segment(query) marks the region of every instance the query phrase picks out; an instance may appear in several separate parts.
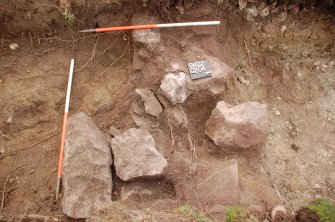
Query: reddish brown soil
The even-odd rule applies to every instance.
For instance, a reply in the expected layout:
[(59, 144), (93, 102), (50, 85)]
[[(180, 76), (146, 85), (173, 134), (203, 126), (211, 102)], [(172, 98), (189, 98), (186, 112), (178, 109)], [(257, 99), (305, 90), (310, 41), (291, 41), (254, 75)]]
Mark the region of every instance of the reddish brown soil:
[[(219, 7), (211, 3), (194, 4), (183, 16), (173, 9), (170, 15), (177, 21), (206, 20), (220, 19), (222, 23), (219, 30), (213, 36), (219, 42), (219, 46), (202, 43), (206, 51), (228, 64), (234, 71), (234, 81), (230, 83), (224, 96), (209, 99), (208, 95), (192, 95), (182, 106), (188, 116), (190, 132), (197, 145), (196, 157), (209, 162), (213, 159), (239, 158), (244, 164), (240, 171), (248, 183), (248, 170), (252, 169), (254, 173), (263, 172), (269, 175), (263, 185), (271, 184), (285, 204), (295, 209), (318, 195), (335, 198), (334, 184), (327, 184), (327, 179), (334, 170), (335, 140), (335, 112), (335, 87), (334, 16), (322, 11), (302, 11), (297, 14), (289, 13), (285, 21), (277, 21), (275, 15), (250, 21), (244, 20), (244, 14), (235, 7), (224, 5)], [(102, 25), (127, 24), (130, 17), (136, 12), (151, 14), (149, 10), (129, 3), (119, 6), (100, 8), (95, 4), (96, 17), (88, 14), (79, 18), (86, 24), (79, 22), (76, 28), (66, 26), (54, 3), (47, 1), (35, 1), (31, 4), (19, 0), (15, 6), (8, 4), (0, 10), (2, 19), (8, 18), (8, 24), (1, 23), (0, 71), (0, 145), (4, 152), (0, 157), (0, 195), (0, 199), (4, 204), (0, 212), (0, 217), (10, 218), (17, 215), (30, 214), (52, 215), (63, 221), (69, 220), (62, 215), (59, 201), (55, 201), (55, 184), (61, 128), (70, 59), (75, 58), (76, 64), (71, 101), (70, 114), (81, 111), (90, 115), (101, 130), (107, 133), (111, 124), (123, 130), (136, 126), (131, 117), (131, 103), (140, 99), (134, 93), (139, 76), (132, 72), (132, 56), (133, 44), (129, 33), (105, 34), (77, 34), (79, 28), (95, 25), (96, 20)], [(254, 152), (242, 153), (221, 149), (211, 142), (204, 132), (205, 124), (217, 102), (222, 99), (234, 105), (251, 100), (268, 104), (270, 134), (267, 142), (262, 148), (261, 159)], [(186, 200), (173, 194), (173, 200), (134, 205), (145, 209), (149, 207), (158, 211), (173, 210)], [(161, 31), (169, 40), (169, 44), (182, 44), (183, 32)], [(156, 89), (164, 73), (159, 73), (156, 79), (149, 79), (140, 83)], [(260, 30), (261, 25), (271, 21), (274, 31), (270, 36)], [(98, 104), (112, 102), (112, 110), (97, 112)], [(169, 126), (163, 117), (160, 121), (160, 127), (165, 135), (170, 135)], [(174, 165), (170, 152), (164, 152), (171, 164), (170, 168), (174, 173), (181, 165)], [(31, 22), (24, 22), (24, 14), (18, 15), (23, 12), (33, 11)], [(182, 156), (190, 158), (191, 154), (185, 141)], [(248, 190), (263, 190), (262, 184), (250, 184)], [(240, 75), (251, 82), (248, 86), (237, 81)], [(174, 192), (171, 186), (173, 179), (168, 176), (168, 192)], [(20, 47), (15, 50), (8, 49), (11, 43), (17, 43)], [(86, 12), (78, 3), (78, 15)], [(280, 111), (281, 115), (273, 115), (273, 106)], [(201, 42), (202, 36), (198, 35), (191, 40)], [(283, 24), (288, 26), (284, 34), (280, 30)], [(208, 14), (196, 17), (205, 10), (210, 10)], [(186, 130), (175, 130), (175, 134), (183, 134)], [(169, 148), (170, 138), (162, 143)], [(184, 176), (185, 171), (172, 177)]]

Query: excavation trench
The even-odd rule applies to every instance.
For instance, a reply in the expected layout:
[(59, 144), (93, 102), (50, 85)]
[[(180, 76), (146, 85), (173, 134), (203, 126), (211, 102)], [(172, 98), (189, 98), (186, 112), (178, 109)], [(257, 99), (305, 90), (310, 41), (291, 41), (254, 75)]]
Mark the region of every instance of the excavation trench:
[[(316, 197), (323, 196), (335, 198), (332, 176), (335, 148), (333, 137), (334, 119), (334, 42), (334, 15), (318, 6), (313, 10), (307, 7), (297, 11), (278, 6), (280, 12), (272, 11), (266, 16), (257, 15), (250, 20), (250, 11), (261, 6), (249, 2), (244, 10), (227, 3), (219, 6), (209, 1), (198, 3), (185, 2), (185, 11), (183, 15), (173, 6), (164, 14), (154, 14), (151, 6), (143, 8), (141, 3), (129, 3), (102, 5), (100, 1), (84, 6), (76, 3), (72, 10), (78, 19), (74, 27), (69, 27), (55, 4), (50, 1), (45, 8), (40, 0), (33, 3), (17, 2), (16, 9), (9, 3), (0, 8), (1, 22), (0, 79), (0, 187), (4, 187), (1, 212), (5, 219), (18, 215), (33, 214), (56, 216), (62, 214), (61, 202), (54, 201), (57, 162), (69, 64), (71, 57), (76, 61), (70, 109), (70, 115), (83, 112), (90, 116), (101, 131), (106, 135), (112, 125), (123, 132), (131, 128), (146, 128), (154, 139), (157, 150), (167, 159), (168, 163), (163, 179), (144, 181), (146, 188), (158, 191), (147, 198), (141, 193), (125, 204), (131, 209), (142, 210), (150, 209), (150, 215), (161, 214), (166, 221), (173, 220), (167, 212), (173, 212), (187, 202), (194, 206), (211, 218), (221, 219), (225, 216), (222, 207), (231, 204), (212, 201), (200, 189), (199, 180), (206, 180), (206, 172), (223, 167), (222, 162), (233, 159), (238, 162), (239, 201), (232, 203), (246, 205), (265, 218), (270, 208), (282, 204), (294, 210)], [(266, 142), (249, 151), (217, 146), (205, 133), (206, 123), (219, 100), (235, 106), (250, 101), (266, 104), (268, 117), (268, 136)], [(160, 88), (162, 80), (166, 74), (183, 72), (188, 75), (187, 63), (203, 59), (225, 63), (231, 70), (225, 81), (207, 85), (191, 85), (188, 97), (183, 103), (175, 105), (170, 103)], [(133, 23), (142, 24), (153, 22), (167, 23), (169, 18), (176, 22), (190, 21), (221, 20), (220, 29), (202, 27), (153, 30), (161, 38), (156, 45), (135, 41), (132, 32), (96, 34), (78, 33), (80, 29), (108, 26), (124, 25)], [(163, 111), (158, 118), (147, 115), (142, 99), (134, 90), (148, 87), (158, 99)], [(112, 200), (119, 204), (121, 188), (134, 182), (124, 182), (116, 176), (116, 167), (112, 164), (113, 185)], [(171, 111), (183, 114), (181, 126), (173, 125)], [(134, 119), (134, 105), (142, 110), (141, 118)], [(214, 182), (205, 187), (207, 191), (216, 189)], [(9, 47), (14, 43), (18, 44), (16, 50)]]

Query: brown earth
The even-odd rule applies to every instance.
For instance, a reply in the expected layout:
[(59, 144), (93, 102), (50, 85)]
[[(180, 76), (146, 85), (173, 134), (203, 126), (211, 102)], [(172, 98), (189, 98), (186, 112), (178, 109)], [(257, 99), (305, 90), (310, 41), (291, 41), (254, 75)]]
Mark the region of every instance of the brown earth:
[[(216, 160), (236, 158), (240, 164), (239, 169), (242, 199), (241, 203), (263, 213), (279, 202), (294, 210), (315, 197), (326, 196), (335, 199), (334, 186), (328, 181), (334, 171), (335, 139), (335, 85), (334, 16), (318, 8), (312, 10), (307, 8), (297, 13), (274, 13), (264, 18), (258, 17), (251, 21), (246, 20), (245, 12), (228, 4), (218, 5), (208, 2), (191, 4), (183, 16), (172, 7), (169, 16), (178, 21), (221, 20), (221, 29), (212, 31), (197, 29), (160, 30), (162, 43), (167, 49), (166, 54), (184, 55), (190, 45), (200, 46), (207, 54), (218, 58), (234, 70), (223, 95), (213, 96), (205, 92), (191, 95), (181, 106), (187, 115), (189, 132), (196, 145), (195, 153), (190, 150), (186, 137), (187, 129), (173, 129), (176, 142), (175, 153), (170, 152), (171, 144), (170, 129), (165, 112), (157, 121), (160, 128), (152, 130), (158, 149), (169, 161), (168, 175), (161, 183), (166, 185), (164, 196), (171, 199), (130, 203), (130, 207), (169, 213), (188, 200), (183, 194), (185, 187), (192, 186), (193, 179), (188, 170), (199, 161), (214, 165)], [(97, 21), (101, 26), (127, 24), (135, 13), (145, 16), (152, 15), (152, 11), (136, 3), (111, 4), (102, 6), (98, 3), (84, 6), (83, 2), (77, 0), (73, 11), (79, 18), (76, 28), (67, 27), (55, 1), (17, 1), (15, 5), (0, 1), (1, 28), (0, 66), (0, 151), (0, 195), (3, 207), (0, 211), (0, 217), (16, 219), (12, 216), (28, 214), (52, 215), (63, 221), (71, 220), (62, 216), (60, 202), (55, 200), (55, 186), (61, 128), (70, 59), (75, 57), (76, 63), (69, 114), (84, 112), (92, 117), (100, 129), (107, 134), (111, 124), (122, 131), (136, 126), (131, 117), (132, 103), (141, 101), (134, 88), (148, 87), (157, 92), (167, 64), (155, 64), (148, 62), (146, 66), (147, 76), (133, 70), (132, 60), (135, 48), (130, 32), (103, 34), (78, 34), (77, 30), (94, 26)], [(260, 153), (225, 150), (216, 146), (205, 134), (205, 124), (219, 99), (234, 105), (249, 101), (261, 102), (268, 105), (270, 134)], [(201, 204), (204, 200), (188, 199), (203, 212), (221, 219), (223, 210), (209, 209)], [(114, 199), (117, 200), (122, 183), (116, 177)], [(19, 47), (15, 50), (8, 49), (11, 43), (17, 43)]]

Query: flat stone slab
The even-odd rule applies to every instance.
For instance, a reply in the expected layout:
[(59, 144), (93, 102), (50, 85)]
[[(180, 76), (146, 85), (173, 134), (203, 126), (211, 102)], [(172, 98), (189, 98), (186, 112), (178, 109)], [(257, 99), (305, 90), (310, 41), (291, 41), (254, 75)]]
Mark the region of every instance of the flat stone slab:
[(150, 133), (146, 130), (132, 128), (117, 136), (111, 140), (111, 146), (113, 151), (114, 157), (114, 162), (116, 173), (122, 180), (126, 181), (130, 181), (162, 177), (165, 169), (167, 165), (167, 161), (156, 149), (154, 140)]
[(86, 218), (90, 216), (95, 212), (107, 205), (111, 203), (112, 184), (112, 174), (111, 169), (112, 159), (110, 150), (107, 141), (102, 133), (90, 117), (83, 113), (79, 113), (72, 116), (68, 119), (65, 147), (62, 179), (64, 194), (62, 201), (62, 209), (64, 214), (73, 218)]

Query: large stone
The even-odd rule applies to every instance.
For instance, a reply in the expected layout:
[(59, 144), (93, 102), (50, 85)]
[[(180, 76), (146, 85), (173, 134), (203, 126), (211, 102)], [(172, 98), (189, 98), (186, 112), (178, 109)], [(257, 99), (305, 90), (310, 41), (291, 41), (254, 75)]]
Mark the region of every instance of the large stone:
[(187, 98), (189, 94), (187, 87), (188, 78), (186, 74), (184, 72), (181, 72), (177, 73), (170, 73), (166, 74), (162, 80), (160, 87), (161, 89), (172, 104), (183, 103)]
[(147, 130), (131, 128), (125, 132), (119, 135), (112, 139), (111, 144), (112, 149), (114, 154), (114, 162), (117, 176), (119, 176), (122, 180), (127, 181), (141, 180), (141, 179), (162, 177), (165, 169), (167, 165), (167, 161), (156, 149), (154, 140), (151, 135)]
[(62, 205), (63, 213), (72, 218), (84, 218), (88, 217), (106, 205), (111, 204), (112, 182), (112, 176), (111, 169), (112, 159), (110, 149), (104, 136), (90, 117), (83, 113), (79, 113), (72, 116), (68, 119), (63, 168), (63, 181), (64, 195), (62, 201)]
[(147, 113), (153, 116), (159, 117), (159, 116), (162, 112), (162, 108), (159, 102), (156, 98), (155, 96), (150, 89), (146, 88), (141, 88), (143, 89), (136, 89), (136, 93), (140, 95), (142, 99), (143, 103), (144, 101), (145, 110)]
[(218, 146), (239, 148), (246, 149), (262, 143), (266, 140), (267, 134), (267, 109), (265, 104), (261, 104), (254, 102), (248, 102), (235, 106), (230, 105), (223, 101), (220, 101), (212, 112), (210, 119), (206, 122), (206, 133)]

